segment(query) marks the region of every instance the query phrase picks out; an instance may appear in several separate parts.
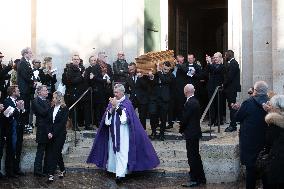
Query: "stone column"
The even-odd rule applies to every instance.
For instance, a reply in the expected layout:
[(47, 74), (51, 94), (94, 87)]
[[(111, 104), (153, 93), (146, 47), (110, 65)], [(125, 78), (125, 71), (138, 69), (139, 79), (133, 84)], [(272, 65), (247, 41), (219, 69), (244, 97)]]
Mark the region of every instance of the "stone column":
[(228, 0), (228, 49), (233, 50), (235, 55), (235, 58), (239, 63), (241, 71), (241, 84), (243, 87), (243, 81), (242, 64), (243, 64), (242, 57), (242, 1), (238, 0)]
[(252, 86), (253, 86), (253, 39), (253, 33), (252, 8), (252, 0), (242, 0), (242, 52), (242, 66), (241, 64), (242, 70), (242, 76), (241, 74), (242, 82), (242, 97), (243, 99), (247, 97), (247, 90)]
[(168, 13), (168, 1), (160, 1), (160, 9), (161, 25), (161, 50), (165, 50), (168, 49), (168, 16), (169, 18)]
[(272, 17), (271, 11), (272, 5), (271, 0), (253, 0), (253, 82), (260, 80), (264, 80), (268, 83), (270, 90), (273, 87), (272, 82), (272, 21), (271, 23)]
[(273, 90), (279, 94), (283, 94), (284, 93), (283, 89), (284, 81), (284, 9), (283, 11), (284, 1), (282, 0), (272, 0), (272, 51), (273, 71)]

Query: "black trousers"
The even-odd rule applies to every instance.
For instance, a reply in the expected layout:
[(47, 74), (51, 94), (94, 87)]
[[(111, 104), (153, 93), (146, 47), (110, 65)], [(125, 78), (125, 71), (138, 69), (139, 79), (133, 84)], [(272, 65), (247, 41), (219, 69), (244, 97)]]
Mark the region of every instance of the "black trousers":
[(20, 124), (18, 124), (17, 127), (17, 140), (16, 144), (15, 161), (14, 170), (15, 172), (19, 172), (20, 170), (20, 162), (22, 150), (23, 138), (24, 129), (24, 125)]
[(21, 98), (24, 102), (25, 114), (24, 112), (22, 116), (24, 117), (22, 119), (23, 125), (27, 125), (29, 124), (30, 112), (30, 106), (31, 98), (31, 94), (22, 94), (21, 92)]
[[(218, 92), (217, 95), (215, 97), (209, 110), (210, 121), (213, 125), (214, 124), (218, 122), (218, 116), (219, 114), (220, 122), (223, 122), (223, 97), (222, 92), (219, 92), (219, 104), (218, 101)], [(210, 99), (213, 94), (212, 92), (211, 96), (209, 93)], [(219, 108), (219, 112), (218, 114), (218, 110)]]
[[(4, 147), (5, 143), (6, 143), (5, 138), (5, 130), (4, 126), (2, 122), (2, 120), (0, 120), (1, 121), (0, 126), (0, 161), (2, 160)], [(1, 170), (1, 163), (0, 165), (0, 172)]]
[[(256, 182), (257, 178), (256, 167), (254, 166), (246, 166), (246, 189), (255, 189), (256, 187)], [(266, 177), (265, 175), (260, 179), (262, 180), (263, 188), (264, 189), (270, 189), (272, 188), (268, 186)]]
[(101, 120), (105, 110), (106, 105), (104, 104), (106, 103), (94, 103), (94, 121), (96, 126), (99, 127)]
[(13, 129), (8, 129), (6, 139), (6, 151), (5, 168), (6, 176), (9, 176), (14, 175), (14, 167), (16, 163), (15, 158), (15, 152), (13, 148), (13, 141), (12, 136), (12, 132), (11, 130)]
[(142, 125), (145, 130), (146, 130), (146, 122), (148, 110), (148, 104), (139, 104), (138, 107), (139, 118)]
[[(48, 155), (47, 153), (48, 143), (38, 143), (36, 155), (34, 165), (34, 173), (46, 173), (48, 170), (47, 165), (48, 167), (47, 163), (47, 159)], [(44, 165), (42, 165), (42, 162), (44, 158)]]
[(158, 126), (160, 120), (160, 135), (163, 136), (165, 131), (167, 118), (168, 108), (168, 102), (157, 102), (156, 105), (156, 114), (154, 114), (150, 116), (150, 120), (151, 128), (153, 133), (156, 133), (156, 129)]
[(63, 160), (62, 151), (65, 141), (66, 137), (65, 135), (63, 136), (59, 136), (56, 138), (52, 139), (51, 144), (50, 142), (47, 148), (48, 153), (48, 174), (53, 176), (57, 168), (57, 164), (59, 167), (61, 172), (65, 170), (65, 168)]
[(202, 183), (206, 183), (205, 173), (204, 172), (202, 163), (201, 158), (199, 152), (199, 138), (193, 138), (191, 139), (187, 139), (186, 141), (186, 145), (187, 153), (188, 163), (190, 167), (190, 180), (195, 182)]
[(237, 123), (236, 125), (236, 120), (235, 115), (237, 111), (238, 110), (233, 109), (231, 106), (232, 103), (236, 103), (236, 97), (234, 95), (226, 94), (226, 98), (228, 103), (229, 111), (230, 109), (230, 126), (235, 127), (236, 127)]

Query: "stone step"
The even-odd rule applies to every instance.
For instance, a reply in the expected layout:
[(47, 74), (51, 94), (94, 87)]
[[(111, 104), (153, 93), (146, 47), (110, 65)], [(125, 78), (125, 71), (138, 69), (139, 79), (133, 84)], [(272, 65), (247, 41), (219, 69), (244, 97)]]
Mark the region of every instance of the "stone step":
[(160, 159), (160, 163), (159, 167), (166, 167), (181, 168), (185, 168), (189, 167), (187, 159), (171, 159), (165, 158), (167, 159)]
[[(186, 150), (166, 150), (160, 149), (156, 151), (159, 158), (162, 159), (170, 159), (168, 158), (177, 159), (187, 159), (187, 154)], [(69, 147), (68, 155), (74, 155), (78, 154), (83, 155), (89, 155), (90, 151), (91, 151), (91, 147)]]
[(88, 157), (89, 154), (67, 154), (69, 155), (65, 155), (64, 158), (64, 162), (69, 163), (86, 163), (86, 161)]

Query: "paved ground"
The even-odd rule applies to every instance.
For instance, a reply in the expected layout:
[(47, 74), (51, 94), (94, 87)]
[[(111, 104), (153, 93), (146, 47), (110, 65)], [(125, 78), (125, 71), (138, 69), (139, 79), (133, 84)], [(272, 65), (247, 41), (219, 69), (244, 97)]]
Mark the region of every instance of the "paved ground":
[[(57, 188), (88, 189), (92, 188), (107, 189), (107, 188), (112, 189), (118, 188), (125, 189), (148, 189), (152, 188), (167, 189), (173, 189), (184, 188), (180, 185), (188, 179), (184, 176), (176, 176), (172, 177), (160, 175), (154, 175), (151, 173), (136, 174), (132, 175), (125, 180), (121, 185), (117, 185), (114, 180), (114, 176), (102, 171), (97, 171), (77, 172), (67, 172), (65, 179), (59, 179), (57, 176), (55, 181), (51, 184), (46, 183), (47, 178), (36, 178), (31, 174), (15, 179), (10, 179), (4, 178), (0, 180), (0, 189), (25, 188), (29, 189), (32, 188)], [(230, 183), (228, 184), (209, 184), (198, 188), (207, 189), (235, 189), (244, 188), (244, 183)]]

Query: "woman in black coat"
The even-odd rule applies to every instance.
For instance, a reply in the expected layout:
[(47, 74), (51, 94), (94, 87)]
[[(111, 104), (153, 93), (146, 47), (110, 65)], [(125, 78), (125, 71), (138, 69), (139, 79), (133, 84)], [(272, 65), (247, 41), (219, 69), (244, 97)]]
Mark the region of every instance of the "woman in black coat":
[(280, 189), (284, 188), (284, 95), (277, 95), (273, 97), (272, 97), (270, 101), (271, 105), (270, 109), (270, 113), (265, 117), (265, 121), (269, 124), (269, 127), (267, 132), (266, 137), (267, 146), (270, 147), (270, 151), (269, 155), (270, 163), (268, 164), (267, 171), (267, 179), (269, 184), (269, 188), (272, 189)]
[(58, 91), (57, 91), (53, 93), (53, 98), (52, 102), (53, 106), (52, 110), (50, 111), (49, 118), (50, 125), (48, 133), (48, 137), (50, 141), (50, 144), (48, 148), (48, 152), (49, 156), (48, 158), (49, 172), (49, 176), (48, 181), (51, 182), (54, 180), (54, 174), (58, 165), (60, 169), (60, 171), (59, 178), (63, 178), (65, 173), (65, 168), (63, 160), (62, 153), (63, 146), (65, 142), (67, 132), (66, 129), (66, 125), (68, 117), (68, 109), (64, 101), (64, 97), (62, 93)]

